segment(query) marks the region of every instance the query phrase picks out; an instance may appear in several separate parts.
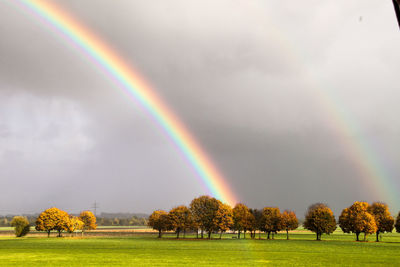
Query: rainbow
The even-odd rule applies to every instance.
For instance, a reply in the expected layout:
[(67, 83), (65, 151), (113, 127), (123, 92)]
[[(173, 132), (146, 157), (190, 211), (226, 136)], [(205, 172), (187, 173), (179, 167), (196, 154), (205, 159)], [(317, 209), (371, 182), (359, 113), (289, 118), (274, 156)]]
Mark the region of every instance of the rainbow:
[[(20, 4), (44, 22), (48, 24), (60, 34), (69, 40), (89, 58), (121, 88), (142, 105), (162, 127), (182, 152), (194, 168), (212, 195), (219, 199), (232, 205), (238, 201), (224, 178), (181, 122), (159, 98), (141, 76), (133, 68), (129, 66), (112, 50), (89, 30), (58, 7), (44, 0), (17, 0)], [(372, 145), (359, 134), (356, 121), (352, 119), (349, 113), (343, 111), (343, 105), (336, 100), (334, 96), (324, 89), (329, 87), (325, 82), (319, 81), (310, 73), (300, 73), (311, 90), (316, 102), (324, 112), (337, 136), (338, 141), (346, 150), (346, 154), (352, 161), (360, 176), (360, 182), (366, 185), (370, 189), (370, 193), (377, 200), (387, 201), (398, 208), (400, 197), (394, 176), (388, 172)], [(273, 27), (273, 23), (269, 23), (269, 33), (279, 42), (286, 55), (290, 58), (292, 63), (297, 69), (301, 70), (301, 52), (284, 36), (280, 30)]]
[(97, 65), (114, 81), (135, 100), (139, 102), (151, 115), (163, 129), (178, 147), (196, 171), (198, 175), (206, 186), (211, 194), (222, 201), (232, 205), (237, 203), (236, 197), (228, 185), (223, 175), (219, 172), (210, 159), (183, 124), (176, 116), (158, 96), (148, 83), (141, 77), (139, 73), (127, 64), (111, 49), (91, 31), (63, 10), (52, 3), (41, 0), (19, 0), (18, 2), (41, 20), (52, 27), (58, 33), (69, 40), (76, 46)]
[(269, 29), (276, 39), (280, 40), (281, 48), (285, 51), (285, 55), (290, 58), (293, 67), (298, 70), (314, 99), (314, 101), (325, 116), (337, 138), (337, 142), (343, 147), (348, 158), (353, 163), (353, 167), (357, 170), (359, 182), (369, 190), (368, 194), (375, 201), (382, 201), (387, 202), (393, 211), (398, 210), (400, 203), (400, 197), (398, 183), (395, 175), (386, 168), (381, 156), (377, 151), (376, 147), (363, 136), (357, 122), (334, 95), (328, 83), (322, 80), (317, 79), (313, 74), (306, 71), (302, 71), (303, 67), (301, 65), (303, 55), (286, 37), (282, 35), (281, 31), (277, 30), (273, 27)]

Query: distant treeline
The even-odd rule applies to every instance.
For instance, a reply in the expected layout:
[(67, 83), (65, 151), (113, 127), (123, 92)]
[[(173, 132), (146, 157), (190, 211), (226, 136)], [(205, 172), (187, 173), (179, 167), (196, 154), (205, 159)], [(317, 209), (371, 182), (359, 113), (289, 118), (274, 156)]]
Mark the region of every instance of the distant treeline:
[[(11, 226), (11, 222), (15, 215), (7, 215), (5, 216), (0, 216), (0, 227), (9, 227)], [(35, 225), (36, 218), (38, 217), (38, 213), (36, 216), (36, 214), (34, 215), (22, 215), (28, 219), (30, 225)]]
[(142, 217), (132, 216), (130, 218), (120, 217), (104, 217), (98, 216), (97, 219), (97, 224), (100, 226), (147, 226), (148, 222), (148, 220), (147, 219)]

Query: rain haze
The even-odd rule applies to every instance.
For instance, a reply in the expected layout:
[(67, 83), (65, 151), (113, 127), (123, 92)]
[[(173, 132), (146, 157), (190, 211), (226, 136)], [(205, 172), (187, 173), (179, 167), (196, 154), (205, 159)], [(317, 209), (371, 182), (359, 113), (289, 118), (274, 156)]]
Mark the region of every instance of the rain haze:
[[(216, 0), (196, 1), (69, 0), (53, 1), (90, 29), (140, 73), (187, 127), (224, 176), (238, 200), (251, 207), (278, 206), (282, 209), (293, 209), (301, 216), (309, 205), (315, 202), (325, 202), (337, 213), (357, 200), (388, 202), (392, 211), (398, 211), (400, 206), (395, 195), (400, 190), (400, 108), (399, 103), (400, 36), (391, 1), (332, 0), (278, 1)], [(0, 176), (2, 188), (0, 196), (0, 214), (35, 213), (54, 205), (71, 213), (89, 209), (95, 200), (100, 204), (100, 212), (150, 212), (156, 209), (168, 209), (180, 204), (188, 204), (195, 197), (209, 192), (190, 164), (148, 112), (111, 81), (73, 45), (13, 0), (0, 1)]]

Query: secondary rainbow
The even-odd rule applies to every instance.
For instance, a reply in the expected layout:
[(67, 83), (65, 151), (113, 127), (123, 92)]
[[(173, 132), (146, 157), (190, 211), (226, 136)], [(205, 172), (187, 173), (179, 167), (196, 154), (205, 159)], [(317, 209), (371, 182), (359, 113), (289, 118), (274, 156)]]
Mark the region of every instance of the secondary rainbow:
[(344, 147), (347, 157), (352, 161), (354, 169), (358, 171), (360, 182), (368, 188), (370, 196), (376, 201), (386, 201), (393, 210), (399, 209), (400, 198), (398, 182), (396, 180), (396, 174), (390, 172), (390, 168), (385, 167), (384, 157), (378, 153), (378, 149), (362, 134), (357, 122), (345, 108), (343, 104), (334, 95), (330, 84), (320, 79), (312, 73), (303, 70), (302, 62), (307, 61), (303, 58), (305, 54), (292, 42), (288, 41), (288, 39), (279, 28), (272, 27), (273, 23), (269, 23), (269, 32), (280, 44), (281, 49), (285, 52), (285, 56), (289, 58), (293, 68), (297, 69), (300, 75), (309, 89), (310, 93), (318, 107), (323, 113), (336, 135), (337, 142)]
[(183, 124), (163, 102), (145, 80), (130, 66), (123, 61), (120, 57), (92, 32), (63, 10), (52, 3), (41, 0), (19, 0), (19, 3), (28, 8), (34, 14), (52, 26), (56, 31), (69, 39), (97, 64), (104, 72), (131, 96), (141, 104), (163, 128), (185, 156), (194, 168), (212, 195), (224, 202), (233, 205), (237, 202), (236, 198), (225, 179), (193, 137)]

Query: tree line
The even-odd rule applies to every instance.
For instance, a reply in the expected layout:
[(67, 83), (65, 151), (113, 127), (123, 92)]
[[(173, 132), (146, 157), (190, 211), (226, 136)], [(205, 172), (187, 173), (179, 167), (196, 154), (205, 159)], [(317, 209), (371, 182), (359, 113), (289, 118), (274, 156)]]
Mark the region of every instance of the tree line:
[[(35, 229), (38, 231), (45, 231), (50, 236), (51, 231), (57, 231), (60, 238), (63, 232), (67, 232), (71, 234), (79, 229), (81, 231), (83, 236), (84, 231), (96, 229), (96, 218), (91, 211), (85, 211), (81, 212), (79, 216), (75, 216), (71, 215), (66, 212), (55, 207), (53, 207), (46, 210), (39, 214), (35, 221)], [(15, 227), (15, 233), (17, 237), (25, 236), (29, 232), (30, 228), (30, 223), (27, 217), (23, 216), (15, 216), (11, 222), (11, 226)]]
[[(241, 203), (236, 204), (233, 208), (215, 198), (208, 196), (201, 196), (192, 200), (189, 206), (182, 205), (175, 207), (168, 212), (161, 210), (156, 210), (149, 216), (148, 225), (158, 232), (158, 237), (162, 238), (162, 233), (166, 231), (174, 231), (178, 239), (183, 232), (183, 238), (188, 231), (196, 233), (196, 238), (204, 238), (205, 233), (210, 240), (212, 233), (218, 233), (221, 239), (224, 232), (231, 231), (237, 234), (240, 239), (242, 232), (245, 239), (246, 233), (250, 233), (250, 238), (256, 238), (256, 232), (261, 239), (261, 233), (266, 233), (268, 239), (274, 238), (274, 234), (282, 231), (286, 232), (287, 239), (289, 239), (289, 231), (299, 228), (299, 222), (294, 211), (286, 210), (281, 212), (278, 207), (265, 207), (261, 209), (252, 209)], [(364, 240), (371, 234), (376, 234), (376, 241), (378, 241), (381, 234), (387, 232), (392, 232), (394, 228), (400, 233), (400, 212), (395, 221), (390, 213), (387, 204), (379, 202), (375, 202), (370, 205), (366, 202), (356, 202), (343, 210), (337, 222), (332, 211), (326, 204), (316, 203), (309, 206), (306, 212), (303, 227), (315, 233), (317, 240), (321, 240), (322, 234), (332, 234), (336, 229), (338, 224), (344, 233), (352, 233), (356, 235), (356, 240), (359, 241), (359, 234), (364, 233)]]
[(97, 224), (100, 226), (147, 226), (148, 223), (147, 218), (142, 218), (135, 216), (133, 216), (129, 218), (119, 217), (115, 217), (111, 218), (105, 217), (97, 217)]

